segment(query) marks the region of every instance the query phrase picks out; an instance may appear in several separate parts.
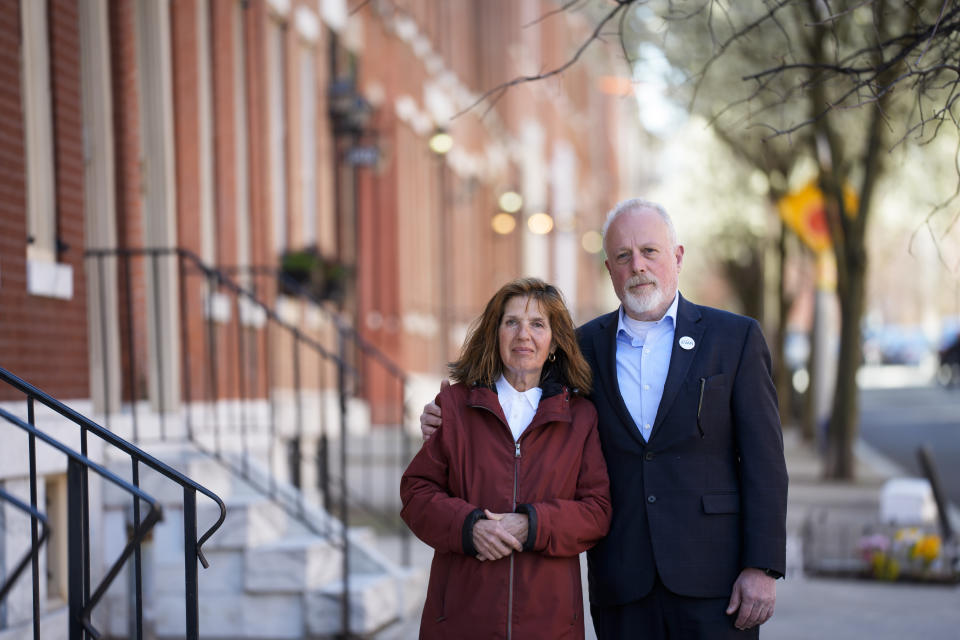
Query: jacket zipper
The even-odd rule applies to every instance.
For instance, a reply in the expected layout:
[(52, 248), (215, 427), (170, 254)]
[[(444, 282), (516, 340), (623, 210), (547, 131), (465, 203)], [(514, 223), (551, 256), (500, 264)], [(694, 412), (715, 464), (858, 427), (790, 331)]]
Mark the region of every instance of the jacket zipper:
[[(507, 640), (512, 640), (512, 621), (514, 569), (514, 553), (510, 554), (509, 574), (508, 603)], [(512, 511), (516, 511), (519, 461), (521, 457), (520, 445), (519, 441), (515, 441), (514, 466), (513, 504)], [(495, 411), (485, 405), (479, 404), (474, 404), (470, 406), (488, 411), (499, 419)], [(532, 421), (523, 434), (529, 433), (534, 423)], [(507, 429), (509, 432), (509, 426), (501, 421)]]
[[(509, 560), (510, 560), (509, 578), (508, 599), (507, 640), (512, 640), (512, 614), (513, 600), (514, 568), (515, 552), (511, 552)], [(521, 455), (519, 441), (515, 441), (514, 475), (512, 505), (512, 511), (516, 512), (517, 500), (518, 470)]]

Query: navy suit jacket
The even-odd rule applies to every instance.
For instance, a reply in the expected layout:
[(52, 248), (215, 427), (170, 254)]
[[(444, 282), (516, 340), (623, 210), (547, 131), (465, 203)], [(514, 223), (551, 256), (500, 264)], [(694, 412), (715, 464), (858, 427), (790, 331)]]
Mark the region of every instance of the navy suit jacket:
[[(610, 533), (588, 553), (590, 598), (592, 605), (616, 605), (635, 601), (649, 592), (658, 573), (664, 585), (674, 593), (694, 597), (728, 597), (739, 572), (746, 567), (768, 568), (784, 573), (787, 479), (777, 401), (771, 374), (770, 355), (758, 324), (750, 318), (690, 303), (681, 296), (678, 305), (674, 342), (662, 399), (648, 442), (644, 442), (623, 401), (616, 377), (616, 338), (618, 311), (597, 318), (578, 329), (579, 344), (594, 373), (592, 399), (598, 412), (600, 438), (610, 478), (613, 512)], [(682, 337), (694, 340), (689, 350), (679, 346)]]

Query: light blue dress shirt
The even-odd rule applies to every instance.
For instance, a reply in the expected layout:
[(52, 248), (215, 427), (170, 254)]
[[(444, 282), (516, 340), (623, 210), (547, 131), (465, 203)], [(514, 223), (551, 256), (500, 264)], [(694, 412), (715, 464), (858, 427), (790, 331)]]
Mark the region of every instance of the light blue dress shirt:
[(669, 366), (675, 333), (679, 294), (677, 294), (668, 310), (660, 320), (653, 322), (640, 322), (627, 317), (621, 305), (616, 340), (616, 362), (618, 386), (625, 405), (645, 442), (649, 439), (663, 393)]

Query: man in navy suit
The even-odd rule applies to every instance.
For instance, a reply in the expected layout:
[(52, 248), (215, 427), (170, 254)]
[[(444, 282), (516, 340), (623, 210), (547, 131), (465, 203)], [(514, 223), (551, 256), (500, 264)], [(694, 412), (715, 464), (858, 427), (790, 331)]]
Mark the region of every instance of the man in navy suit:
[[(609, 535), (588, 553), (591, 612), (599, 639), (665, 638), (686, 640), (759, 637), (758, 627), (773, 614), (777, 578), (785, 572), (785, 525), (787, 480), (777, 402), (771, 375), (770, 355), (758, 324), (753, 319), (693, 304), (678, 294), (678, 279), (684, 253), (667, 212), (655, 203), (633, 198), (615, 206), (604, 227), (605, 264), (622, 307), (579, 328), (579, 344), (595, 375), (592, 399), (599, 414), (599, 432), (611, 482), (613, 518)], [(439, 408), (430, 404), (420, 418), (425, 437), (439, 424)]]

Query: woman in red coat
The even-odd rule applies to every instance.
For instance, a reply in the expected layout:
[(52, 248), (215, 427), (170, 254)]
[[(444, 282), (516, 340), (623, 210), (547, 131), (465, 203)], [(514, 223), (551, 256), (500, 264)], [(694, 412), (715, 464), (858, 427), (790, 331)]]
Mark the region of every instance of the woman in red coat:
[(460, 359), (449, 366), (456, 384), (442, 390), (436, 401), (442, 408), (443, 423), (412, 461), (401, 479), (402, 517), (413, 532), (435, 550), (419, 635), (424, 639), (555, 639), (584, 637), (582, 592), (578, 556), (605, 535), (611, 522), (609, 484), (596, 427), (597, 417), (593, 405), (582, 396), (590, 391), (590, 369), (580, 353), (569, 314), (557, 288), (529, 277), (508, 283), (495, 294), (464, 344)]

